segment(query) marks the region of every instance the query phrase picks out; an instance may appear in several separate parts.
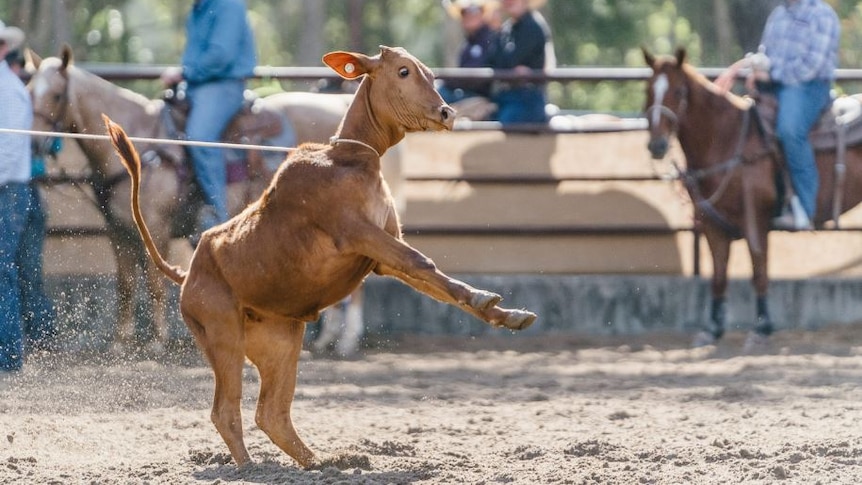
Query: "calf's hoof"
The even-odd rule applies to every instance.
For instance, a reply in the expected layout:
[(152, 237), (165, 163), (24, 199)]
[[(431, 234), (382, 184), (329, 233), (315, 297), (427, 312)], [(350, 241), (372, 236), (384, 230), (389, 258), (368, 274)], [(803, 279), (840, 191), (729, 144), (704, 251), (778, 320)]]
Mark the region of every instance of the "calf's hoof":
[(503, 327), (514, 330), (522, 330), (530, 326), (537, 319), (537, 315), (531, 312), (524, 310), (509, 310), (505, 320), (500, 324)]
[(472, 308), (480, 311), (484, 311), (497, 305), (503, 299), (500, 295), (490, 292), (482, 290), (477, 290), (471, 298), (469, 303)]

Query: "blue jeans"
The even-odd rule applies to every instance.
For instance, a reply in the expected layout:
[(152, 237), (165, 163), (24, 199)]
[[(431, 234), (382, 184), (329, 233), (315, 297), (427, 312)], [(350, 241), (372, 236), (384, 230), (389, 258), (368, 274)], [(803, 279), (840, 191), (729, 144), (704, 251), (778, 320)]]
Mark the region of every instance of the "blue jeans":
[(544, 93), (539, 87), (518, 87), (505, 90), (496, 94), (493, 99), (498, 106), (497, 120), (503, 125), (517, 123), (545, 123), (547, 119), (545, 108), (546, 101)]
[(30, 189), (27, 183), (8, 183), (0, 186), (0, 370), (19, 370), (23, 363), (23, 352), (24, 328), (21, 316), (21, 311), (18, 261), (21, 238), (27, 221)]
[(794, 190), (810, 219), (814, 219), (819, 180), (814, 151), (809, 141), (809, 133), (830, 101), (831, 82), (817, 80), (797, 85), (775, 85), (774, 90), (778, 100), (778, 109), (776, 125), (776, 132), (782, 147)]
[(19, 273), (20, 307), (23, 322), (25, 341), (25, 350), (52, 349), (56, 335), (55, 321), (56, 313), (53, 303), (44, 292), (43, 275), (43, 251), (46, 229), (46, 215), (42, 206), (41, 195), (35, 182), (31, 182), (30, 186), (27, 219), (21, 236), (17, 261)]
[[(190, 140), (196, 141), (219, 142), (223, 132), (232, 118), (242, 107), (245, 84), (244, 80), (220, 80), (189, 86), (188, 92), (191, 107), (186, 126), (186, 132)], [(201, 221), (200, 231), (228, 220), (227, 195), (227, 172), (224, 151), (219, 148), (192, 146), (187, 148), (191, 157), (196, 179), (204, 199), (204, 204), (212, 207), (206, 220)]]

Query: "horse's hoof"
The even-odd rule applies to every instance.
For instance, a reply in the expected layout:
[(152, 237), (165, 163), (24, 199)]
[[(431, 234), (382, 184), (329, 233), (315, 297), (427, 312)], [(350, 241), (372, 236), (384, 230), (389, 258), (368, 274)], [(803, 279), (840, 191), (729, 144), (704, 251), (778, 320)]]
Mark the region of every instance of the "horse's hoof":
[(149, 342), (146, 348), (146, 352), (148, 356), (155, 357), (159, 357), (163, 356), (166, 352), (166, 346), (164, 342), (156, 340)]
[(692, 347), (696, 348), (710, 346), (717, 344), (717, 339), (713, 333), (705, 331), (699, 331), (694, 337), (692, 341)]
[(482, 311), (486, 310), (495, 306), (502, 300), (502, 296), (488, 291), (478, 290), (473, 295), (469, 303), (471, 307), (477, 310)]
[(743, 346), (743, 353), (748, 354), (757, 354), (765, 352), (769, 346), (769, 336), (752, 331), (747, 336)]
[(522, 330), (527, 328), (533, 324), (537, 318), (537, 314), (524, 310), (511, 310), (509, 316), (504, 324), (507, 328), (515, 330)]
[(108, 355), (113, 358), (117, 358), (124, 357), (128, 351), (128, 347), (125, 343), (118, 341), (114, 341), (109, 344), (108, 350)]

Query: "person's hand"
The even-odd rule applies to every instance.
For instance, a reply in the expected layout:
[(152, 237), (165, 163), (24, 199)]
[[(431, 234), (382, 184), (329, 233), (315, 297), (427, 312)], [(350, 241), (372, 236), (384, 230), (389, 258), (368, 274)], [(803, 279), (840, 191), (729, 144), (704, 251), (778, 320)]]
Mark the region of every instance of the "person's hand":
[(517, 65), (519, 66), (515, 66), (513, 70), (516, 75), (520, 76), (524, 76), (529, 75), (533, 73), (532, 69), (524, 65)]
[(732, 66), (723, 72), (715, 79), (714, 83), (718, 88), (720, 93), (724, 94), (728, 92), (732, 87), (738, 74), (738, 70)]
[(170, 87), (175, 85), (182, 81), (183, 77), (182, 67), (169, 67), (162, 73), (160, 77), (162, 84), (166, 87)]

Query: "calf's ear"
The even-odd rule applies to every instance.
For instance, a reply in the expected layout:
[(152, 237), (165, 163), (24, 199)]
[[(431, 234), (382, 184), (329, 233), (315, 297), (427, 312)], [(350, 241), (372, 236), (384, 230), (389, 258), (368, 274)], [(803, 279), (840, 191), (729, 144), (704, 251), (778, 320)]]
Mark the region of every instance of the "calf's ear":
[(344, 78), (351, 80), (373, 71), (379, 61), (379, 56), (373, 57), (369, 57), (363, 54), (340, 51), (334, 51), (323, 56), (323, 62)]

